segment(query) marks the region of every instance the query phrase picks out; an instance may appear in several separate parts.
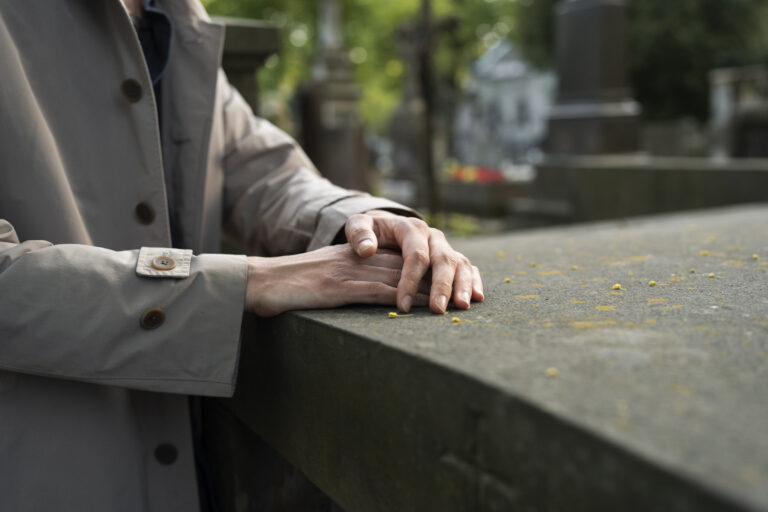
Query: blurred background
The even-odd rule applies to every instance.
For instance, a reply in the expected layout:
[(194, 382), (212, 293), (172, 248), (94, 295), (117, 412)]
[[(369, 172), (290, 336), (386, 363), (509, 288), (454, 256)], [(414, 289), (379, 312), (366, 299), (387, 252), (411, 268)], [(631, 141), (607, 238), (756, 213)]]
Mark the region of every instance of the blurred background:
[(260, 114), (296, 137), (325, 176), (342, 186), (369, 191), (420, 208), (433, 223), (460, 235), (768, 200), (768, 2), (761, 0), (274, 0), (202, 0), (209, 13), (228, 24), (224, 66), (233, 82)]

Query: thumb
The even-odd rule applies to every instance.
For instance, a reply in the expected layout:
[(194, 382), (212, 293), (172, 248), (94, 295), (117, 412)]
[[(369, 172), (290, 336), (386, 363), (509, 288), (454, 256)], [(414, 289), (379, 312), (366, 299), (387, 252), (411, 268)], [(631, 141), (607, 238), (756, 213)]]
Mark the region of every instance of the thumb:
[(364, 258), (371, 256), (376, 253), (378, 246), (377, 238), (373, 230), (373, 220), (371, 216), (363, 214), (356, 214), (349, 218), (345, 226), (345, 235), (352, 248), (359, 256)]

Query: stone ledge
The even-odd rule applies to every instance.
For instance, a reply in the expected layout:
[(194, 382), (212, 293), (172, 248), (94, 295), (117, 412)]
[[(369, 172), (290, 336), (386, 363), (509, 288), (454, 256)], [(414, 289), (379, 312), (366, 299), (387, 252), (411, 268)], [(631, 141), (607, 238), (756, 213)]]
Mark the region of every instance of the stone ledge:
[(767, 510), (768, 410), (764, 400), (768, 371), (768, 206), (752, 206), (567, 228), (550, 229), (464, 242), (458, 245), (483, 271), (488, 301), (469, 310), (438, 317), (420, 309), (413, 317), (389, 319), (386, 308), (359, 307), (288, 314), (269, 320), (247, 320), (237, 395), (225, 404), (344, 508), (351, 511), (418, 510), (596, 510)]

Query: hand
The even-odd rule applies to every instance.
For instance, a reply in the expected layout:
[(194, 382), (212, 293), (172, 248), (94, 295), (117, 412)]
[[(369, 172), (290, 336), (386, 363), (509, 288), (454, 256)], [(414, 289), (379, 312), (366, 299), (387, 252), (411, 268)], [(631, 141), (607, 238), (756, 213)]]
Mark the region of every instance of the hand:
[[(348, 244), (322, 248), (311, 252), (287, 256), (266, 258), (248, 257), (248, 277), (246, 295), (246, 310), (261, 316), (273, 316), (288, 310), (299, 309), (336, 307), (354, 303), (385, 304), (390, 305), (395, 303), (398, 283), (401, 279), (401, 270), (403, 266), (403, 257), (398, 253), (384, 249), (363, 259)], [(428, 284), (420, 283), (420, 290), (415, 296), (415, 303), (422, 306), (428, 303)]]
[(415, 301), (420, 284), (431, 268), (431, 287), (429, 305), (433, 312), (441, 314), (446, 311), (448, 302), (452, 297), (456, 307), (468, 310), (471, 301), (482, 301), (484, 297), (481, 278), (477, 267), (473, 266), (466, 257), (452, 248), (441, 231), (430, 227), (420, 219), (396, 215), (387, 211), (374, 210), (350, 217), (345, 226), (345, 234), (352, 247), (360, 257), (369, 258), (375, 255), (379, 247), (401, 250), (404, 261), (401, 278), (397, 285), (397, 306), (401, 311), (408, 312)]

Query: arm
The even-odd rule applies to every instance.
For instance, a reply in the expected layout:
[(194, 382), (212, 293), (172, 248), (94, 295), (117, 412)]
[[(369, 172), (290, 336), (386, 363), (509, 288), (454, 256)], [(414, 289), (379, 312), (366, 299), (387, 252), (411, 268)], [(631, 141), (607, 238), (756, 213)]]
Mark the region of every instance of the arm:
[[(137, 272), (139, 250), (117, 252), (85, 245), (55, 245), (42, 241), (19, 241), (11, 225), (0, 218), (0, 368), (18, 372), (154, 391), (220, 396), (228, 396), (233, 392), (239, 349), (239, 331), (244, 303), (247, 268), (243, 257), (219, 255), (192, 256), (189, 276), (179, 279), (140, 277)], [(165, 320), (149, 330), (141, 318), (152, 309), (161, 309)]]
[[(431, 269), (431, 280), (426, 284), (430, 308), (437, 313), (444, 313), (450, 300), (459, 308), (468, 309), (471, 301), (484, 300), (480, 273), (465, 257), (451, 248), (442, 232), (428, 227), (412, 210), (391, 201), (336, 187), (321, 177), (293, 139), (266, 121), (255, 117), (243, 99), (228, 83), (222, 72), (218, 85), (228, 91), (223, 114), (226, 140), (225, 161), (225, 202), (230, 226), (251, 253), (268, 254), (296, 253), (329, 245), (342, 229), (354, 251), (362, 260), (376, 254), (378, 247), (400, 250), (404, 257), (395, 290), (371, 289), (371, 285), (347, 287), (331, 286), (322, 270), (326, 255), (320, 255), (318, 265), (308, 267), (295, 287), (275, 280), (282, 274), (276, 266), (284, 262), (290, 267), (294, 260), (267, 261), (249, 258), (249, 308), (259, 314), (271, 315), (290, 309), (313, 307), (330, 307), (351, 303), (397, 304), (402, 311), (409, 311), (413, 305), (425, 305), (423, 279)], [(347, 275), (356, 275), (356, 266), (366, 263), (350, 261), (346, 251), (338, 255), (349, 266)], [(299, 266), (284, 277), (295, 277), (303, 267)], [(328, 295), (317, 293), (318, 288), (333, 291)], [(377, 266), (379, 262), (368, 260), (367, 265)]]
[(296, 141), (267, 121), (255, 116), (240, 94), (228, 82), (221, 72), (218, 87), (225, 91), (223, 109), (223, 127), (225, 142), (223, 158), (225, 171), (225, 217), (229, 229), (244, 245), (250, 254), (278, 255), (305, 252), (329, 245), (350, 216), (374, 209), (390, 209), (403, 215), (418, 216), (412, 210), (397, 203), (360, 192), (343, 189), (322, 178)]

